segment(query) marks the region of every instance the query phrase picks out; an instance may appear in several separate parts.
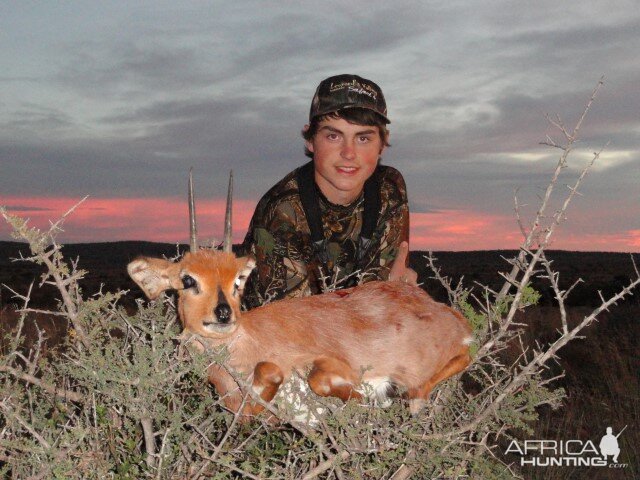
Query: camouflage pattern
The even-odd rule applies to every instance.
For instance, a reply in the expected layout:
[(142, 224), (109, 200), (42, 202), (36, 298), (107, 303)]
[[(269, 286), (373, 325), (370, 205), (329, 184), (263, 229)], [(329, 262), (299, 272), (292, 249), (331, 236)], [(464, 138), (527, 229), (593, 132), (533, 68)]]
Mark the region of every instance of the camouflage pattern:
[(402, 241), (408, 241), (409, 231), (409, 213), (405, 183), (401, 173), (392, 167), (379, 165), (374, 173), (379, 179), (381, 202), (381, 209), (371, 244), (366, 252), (363, 267), (356, 272), (355, 255), (363, 220), (364, 202), (363, 194), (351, 204), (346, 206), (332, 204), (320, 193), (320, 207), (325, 236), (328, 240), (329, 261), (325, 267), (321, 266), (313, 251), (310, 233), (299, 194), (295, 171), (290, 173), (267, 192), (257, 205), (242, 247), (243, 253), (253, 255), (256, 259), (257, 266), (245, 286), (244, 299), (245, 308), (253, 308), (260, 305), (265, 301), (288, 297), (301, 297), (323, 292), (331, 284), (346, 288), (355, 276), (361, 282), (379, 279), (387, 279), (392, 262)]
[(373, 82), (356, 75), (342, 74), (324, 79), (318, 86), (312, 101), (309, 117), (310, 122), (313, 118), (350, 108), (367, 109), (376, 112), (386, 123), (390, 123), (387, 117), (387, 108), (384, 96), (379, 86)]

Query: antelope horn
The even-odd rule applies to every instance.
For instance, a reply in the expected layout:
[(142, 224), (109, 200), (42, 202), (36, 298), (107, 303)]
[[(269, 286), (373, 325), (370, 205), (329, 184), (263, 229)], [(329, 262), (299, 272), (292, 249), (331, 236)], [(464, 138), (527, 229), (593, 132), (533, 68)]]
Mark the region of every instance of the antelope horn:
[(232, 206), (233, 184), (233, 172), (231, 169), (229, 179), (227, 201), (226, 205), (225, 222), (224, 234), (223, 251), (230, 253), (232, 252)]
[(196, 221), (195, 204), (193, 188), (193, 179), (192, 174), (193, 166), (189, 172), (188, 195), (189, 213), (190, 235), (190, 252), (196, 253), (198, 249), (197, 242), (197, 228)]

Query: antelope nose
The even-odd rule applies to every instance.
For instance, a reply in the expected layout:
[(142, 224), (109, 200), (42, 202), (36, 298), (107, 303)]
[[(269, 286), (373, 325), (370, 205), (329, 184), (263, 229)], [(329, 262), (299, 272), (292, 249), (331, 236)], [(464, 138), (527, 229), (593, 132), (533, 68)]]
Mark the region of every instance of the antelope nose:
[(231, 314), (232, 312), (230, 306), (226, 303), (220, 303), (214, 308), (214, 313), (216, 317), (220, 323), (229, 323), (231, 319)]

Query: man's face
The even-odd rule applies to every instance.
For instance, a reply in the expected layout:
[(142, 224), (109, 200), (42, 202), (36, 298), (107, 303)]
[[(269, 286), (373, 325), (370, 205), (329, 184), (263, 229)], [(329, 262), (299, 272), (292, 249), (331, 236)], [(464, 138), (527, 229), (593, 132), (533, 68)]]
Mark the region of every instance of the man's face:
[(360, 194), (367, 179), (373, 174), (384, 147), (377, 126), (365, 126), (350, 123), (340, 118), (328, 118), (320, 122), (317, 132), (311, 140), (306, 142), (307, 149), (314, 154), (315, 180), (321, 191), (330, 202), (343, 205), (353, 202)]

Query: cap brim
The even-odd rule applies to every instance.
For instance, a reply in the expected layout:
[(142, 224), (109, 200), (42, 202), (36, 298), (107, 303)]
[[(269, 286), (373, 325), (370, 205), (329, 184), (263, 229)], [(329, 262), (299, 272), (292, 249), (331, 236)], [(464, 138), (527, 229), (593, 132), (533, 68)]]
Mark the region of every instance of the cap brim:
[(378, 115), (382, 119), (383, 119), (386, 124), (390, 124), (391, 122), (386, 116), (380, 113), (380, 112), (373, 108), (361, 105), (341, 105), (339, 108), (331, 109), (324, 111), (320, 111), (314, 114), (310, 119), (310, 121), (317, 117), (337, 112), (341, 110), (353, 108), (359, 108), (369, 110), (373, 112)]

